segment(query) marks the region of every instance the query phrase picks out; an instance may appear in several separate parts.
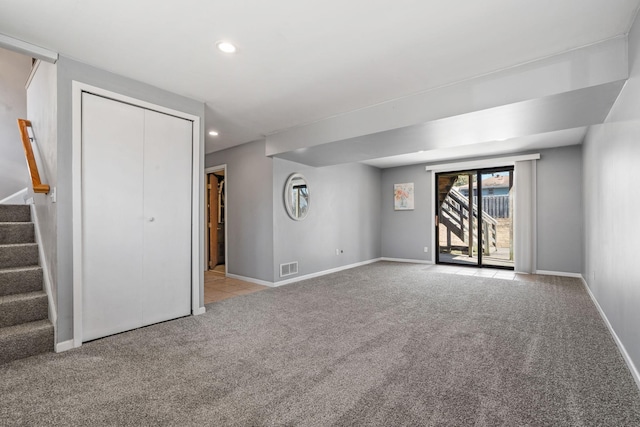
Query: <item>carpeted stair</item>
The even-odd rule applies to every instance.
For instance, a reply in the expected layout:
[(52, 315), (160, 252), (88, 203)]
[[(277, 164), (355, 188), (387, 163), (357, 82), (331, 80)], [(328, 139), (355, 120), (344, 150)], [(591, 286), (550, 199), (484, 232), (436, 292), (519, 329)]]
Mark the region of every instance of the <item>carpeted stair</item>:
[(53, 327), (48, 318), (48, 303), (47, 296), (43, 289), (43, 274), (39, 262), (38, 246), (35, 242), (34, 229), (28, 205), (0, 205), (0, 364), (41, 353), (52, 351), (54, 342)]

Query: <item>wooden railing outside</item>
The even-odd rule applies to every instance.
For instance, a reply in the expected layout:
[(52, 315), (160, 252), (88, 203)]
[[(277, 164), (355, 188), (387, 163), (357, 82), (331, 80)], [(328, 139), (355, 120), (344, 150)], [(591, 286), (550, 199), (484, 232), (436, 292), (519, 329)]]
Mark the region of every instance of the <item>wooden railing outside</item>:
[[(470, 212), (468, 198), (456, 190), (451, 188), (441, 207), (441, 221), (447, 227), (448, 233), (451, 232), (464, 242), (468, 244), (469, 236), (469, 218)], [(497, 221), (483, 210), (482, 215), (483, 230), (482, 235), (482, 250), (485, 255), (490, 255), (491, 247), (497, 249)], [(475, 220), (473, 222), (473, 238), (477, 240), (478, 209), (477, 204), (472, 204), (471, 214)], [(450, 246), (450, 238), (448, 234), (447, 245)]]
[(50, 186), (42, 183), (33, 151), (31, 143), (32, 139), (29, 135), (27, 128), (32, 126), (30, 120), (18, 119), (18, 124), (29, 171), (32, 183), (33, 191), (36, 193), (49, 193), (50, 189)]

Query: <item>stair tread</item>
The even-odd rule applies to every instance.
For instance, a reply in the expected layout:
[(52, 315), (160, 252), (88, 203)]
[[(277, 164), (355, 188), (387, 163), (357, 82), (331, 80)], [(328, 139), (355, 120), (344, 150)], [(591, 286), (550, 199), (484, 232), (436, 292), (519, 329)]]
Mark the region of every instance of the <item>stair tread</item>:
[(4, 272), (13, 272), (28, 271), (32, 271), (40, 269), (42, 269), (42, 267), (38, 265), (27, 265), (25, 266), (1, 268), (0, 269), (0, 275)]
[(18, 301), (26, 301), (32, 299), (36, 299), (46, 297), (46, 293), (42, 289), (37, 291), (6, 295), (4, 296), (0, 296), (0, 303), (8, 303)]
[(41, 329), (45, 329), (53, 326), (51, 322), (47, 319), (42, 319), (44, 320), (39, 320), (0, 328), (0, 338), (21, 333), (24, 332)]
[(30, 225), (35, 224), (31, 221), (27, 222), (25, 221), (0, 221), (0, 225)]
[(18, 243), (4, 244), (0, 244), (0, 247), (8, 247), (27, 246), (37, 246), (37, 243), (33, 242), (28, 242), (30, 243)]
[(0, 207), (0, 222), (31, 222), (31, 213), (29, 205), (10, 205), (2, 204)]

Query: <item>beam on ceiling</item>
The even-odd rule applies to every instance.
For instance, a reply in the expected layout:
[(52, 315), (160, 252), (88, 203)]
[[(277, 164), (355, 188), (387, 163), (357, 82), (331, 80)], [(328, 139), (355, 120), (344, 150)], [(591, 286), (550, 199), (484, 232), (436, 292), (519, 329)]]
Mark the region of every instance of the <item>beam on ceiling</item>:
[(55, 64), (58, 59), (58, 53), (47, 49), (0, 33), (0, 47), (13, 51), (24, 54), (31, 57)]

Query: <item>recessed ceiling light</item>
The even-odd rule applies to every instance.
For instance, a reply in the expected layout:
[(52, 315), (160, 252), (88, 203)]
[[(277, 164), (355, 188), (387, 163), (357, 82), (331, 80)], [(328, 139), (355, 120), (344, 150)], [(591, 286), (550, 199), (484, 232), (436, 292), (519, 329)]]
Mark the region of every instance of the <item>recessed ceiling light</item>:
[(216, 43), (217, 48), (221, 51), (225, 53), (234, 53), (237, 51), (237, 47), (233, 44), (229, 42), (223, 41), (221, 41)]
[(213, 136), (217, 136), (220, 134), (217, 131), (213, 130), (209, 132), (209, 135)]

